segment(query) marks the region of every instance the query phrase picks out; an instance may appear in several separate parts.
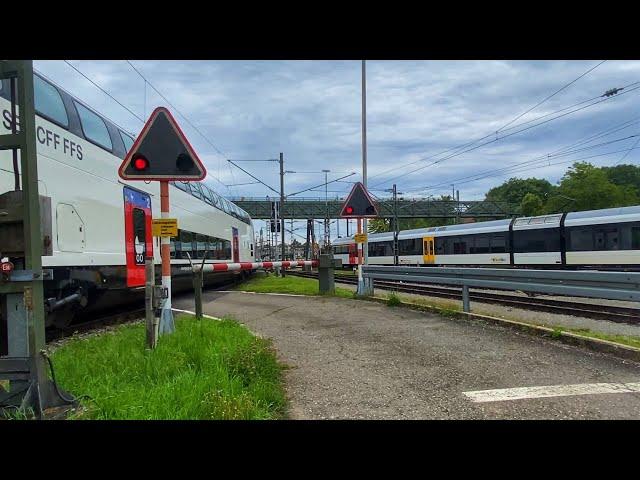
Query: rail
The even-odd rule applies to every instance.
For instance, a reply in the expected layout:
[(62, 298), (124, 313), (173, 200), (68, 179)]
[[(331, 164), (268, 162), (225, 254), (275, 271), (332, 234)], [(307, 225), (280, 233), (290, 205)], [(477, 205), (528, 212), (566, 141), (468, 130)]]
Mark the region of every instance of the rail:
[(640, 302), (640, 273), (636, 272), (567, 271), (558, 270), (508, 269), (475, 268), (421, 267), (378, 266), (363, 266), (363, 276), (374, 280), (396, 280), (417, 283), (429, 283), (462, 286), (463, 311), (470, 312), (469, 287), (484, 288), (503, 290), (519, 290), (525, 292), (629, 301)]

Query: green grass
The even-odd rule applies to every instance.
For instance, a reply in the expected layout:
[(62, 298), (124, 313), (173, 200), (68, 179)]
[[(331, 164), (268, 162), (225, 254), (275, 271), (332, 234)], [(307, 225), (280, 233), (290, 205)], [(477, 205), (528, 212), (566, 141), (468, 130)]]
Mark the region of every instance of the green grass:
[(282, 365), (278, 363), (269, 341), (254, 337), (247, 329), (231, 319), (197, 321), (191, 316), (176, 317), (176, 333), (160, 337), (157, 349), (147, 351), (144, 347), (145, 332), (143, 324), (125, 325), (113, 331), (87, 338), (72, 340), (55, 351), (52, 356), (58, 382), (63, 388), (77, 396), (88, 395), (95, 400), (81, 400), (85, 409), (79, 418), (102, 419), (269, 419), (282, 417), (285, 407), (285, 397), (282, 381)]
[(400, 305), (401, 305), (402, 302), (400, 298), (395, 292), (392, 292), (388, 295), (387, 300), (387, 305), (390, 307), (394, 307)]
[(589, 329), (566, 327), (553, 327), (552, 337), (557, 338), (561, 336), (561, 332), (565, 331), (593, 338), (601, 339), (626, 345), (638, 348), (640, 348), (640, 337), (623, 335), (609, 334), (599, 332), (595, 332)]
[[(319, 282), (315, 279), (300, 277), (289, 275), (283, 278), (274, 275), (255, 277), (247, 281), (236, 287), (237, 290), (260, 293), (282, 293), (308, 295), (319, 295)], [(346, 298), (353, 298), (353, 292), (347, 289), (336, 287), (335, 292), (335, 296)]]

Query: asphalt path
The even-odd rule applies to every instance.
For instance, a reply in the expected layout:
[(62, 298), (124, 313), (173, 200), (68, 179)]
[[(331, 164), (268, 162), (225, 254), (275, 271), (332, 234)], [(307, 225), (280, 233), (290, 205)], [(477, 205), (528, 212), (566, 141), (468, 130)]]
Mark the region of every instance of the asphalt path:
[[(289, 417), (295, 419), (640, 419), (640, 364), (478, 320), (457, 319), (368, 301), (329, 297), (314, 297), (210, 291), (203, 294), (203, 309), (206, 314), (218, 317), (230, 315), (258, 335), (272, 339), (281, 361), (290, 367), (285, 372), (290, 406)], [(194, 307), (191, 297), (174, 299), (174, 307), (192, 311)]]

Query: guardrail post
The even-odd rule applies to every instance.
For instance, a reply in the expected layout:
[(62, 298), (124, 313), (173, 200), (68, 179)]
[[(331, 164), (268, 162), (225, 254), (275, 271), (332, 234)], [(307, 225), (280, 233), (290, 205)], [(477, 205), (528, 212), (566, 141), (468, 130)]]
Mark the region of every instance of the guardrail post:
[(470, 305), (469, 288), (467, 285), (463, 285), (462, 289), (462, 293), (463, 311), (466, 313), (470, 313)]
[(154, 321), (155, 316), (154, 307), (153, 296), (155, 284), (155, 270), (153, 257), (149, 257), (145, 259), (145, 274), (146, 278), (145, 287), (145, 320), (146, 342), (147, 348), (153, 349), (156, 345), (156, 341)]

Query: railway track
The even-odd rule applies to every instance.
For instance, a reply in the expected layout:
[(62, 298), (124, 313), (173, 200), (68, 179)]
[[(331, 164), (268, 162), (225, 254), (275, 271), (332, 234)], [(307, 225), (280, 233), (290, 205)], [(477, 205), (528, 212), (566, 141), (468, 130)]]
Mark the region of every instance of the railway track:
[[(485, 292), (474, 290), (470, 290), (470, 300), (532, 310), (590, 318), (630, 324), (640, 324), (640, 309), (610, 305), (603, 305), (580, 302), (523, 296)], [(461, 299), (461, 288), (388, 281), (375, 280), (375, 287), (380, 289), (443, 298)], [(335, 283), (357, 285), (357, 278), (352, 278), (342, 275), (335, 275)], [(318, 274), (311, 272), (300, 272), (292, 271), (287, 273), (293, 275), (309, 278), (317, 278)]]

